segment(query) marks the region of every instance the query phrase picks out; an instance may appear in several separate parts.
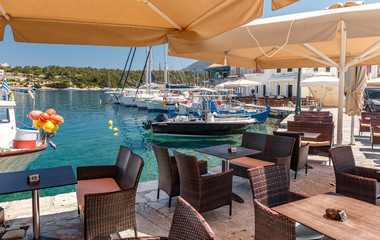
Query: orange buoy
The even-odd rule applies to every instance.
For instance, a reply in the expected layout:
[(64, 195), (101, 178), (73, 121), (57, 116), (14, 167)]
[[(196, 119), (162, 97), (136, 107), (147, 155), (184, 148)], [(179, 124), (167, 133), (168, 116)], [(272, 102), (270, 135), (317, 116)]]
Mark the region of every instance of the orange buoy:
[(50, 120), (48, 119), (50, 118), (49, 113), (48, 115), (45, 111), (45, 113), (41, 113), (39, 116), (39, 120), (44, 121)]
[(43, 111), (34, 110), (32, 111), (26, 116), (32, 120), (39, 120), (39, 117), (42, 112)]
[(48, 109), (45, 111), (49, 116), (57, 114), (55, 113), (57, 112), (53, 109)]
[(63, 117), (59, 115), (53, 115), (51, 116), (50, 116), (49, 120), (54, 124), (62, 124), (60, 123), (64, 122)]

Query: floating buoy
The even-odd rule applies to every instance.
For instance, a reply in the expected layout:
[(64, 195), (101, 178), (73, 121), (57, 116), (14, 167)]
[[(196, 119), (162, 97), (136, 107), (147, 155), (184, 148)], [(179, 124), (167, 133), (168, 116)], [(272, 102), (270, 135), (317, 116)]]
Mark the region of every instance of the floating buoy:
[(26, 116), (32, 120), (39, 120), (39, 117), (42, 112), (43, 111), (34, 110), (32, 111)]
[(38, 129), (42, 129), (45, 123), (46, 122), (44, 122), (40, 120), (33, 120), (33, 122), (34, 128)]
[(52, 123), (56, 124), (60, 124), (64, 122), (63, 117), (59, 115), (51, 115), (49, 119)]
[(48, 120), (43, 126), (43, 129), (47, 132), (52, 132), (55, 127), (55, 126), (52, 122)]
[(47, 113), (50, 117), (52, 115), (56, 115), (56, 111), (53, 109), (48, 109), (44, 112)]
[(118, 132), (118, 128), (116, 126), (113, 130), (114, 133), (117, 133)]
[(100, 106), (102, 104), (102, 100), (100, 100)]
[(59, 127), (58, 128), (58, 124), (54, 124), (54, 129), (53, 127), (52, 132), (56, 133)]
[(44, 112), (45, 113), (41, 113), (39, 116), (39, 120), (44, 121), (46, 121), (50, 119), (50, 115), (48, 113)]
[(113, 123), (112, 119), (111, 121), (110, 119), (108, 123), (109, 124), (109, 128), (112, 129)]

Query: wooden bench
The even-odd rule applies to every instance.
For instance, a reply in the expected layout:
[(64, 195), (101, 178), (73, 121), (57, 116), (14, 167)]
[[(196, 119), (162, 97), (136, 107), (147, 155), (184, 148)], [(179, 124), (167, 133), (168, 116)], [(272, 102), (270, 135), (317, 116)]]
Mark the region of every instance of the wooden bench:
[[(261, 151), (261, 153), (256, 154), (245, 157), (238, 158), (230, 160), (230, 168), (234, 168), (234, 174), (241, 177), (248, 178), (247, 169), (255, 167), (254, 163), (250, 164), (250, 160), (260, 160), (269, 162), (277, 164), (286, 164), (289, 174), (290, 168), (290, 164), (294, 145), (295, 139), (291, 137), (272, 135), (250, 132), (244, 132), (243, 134), (241, 146), (247, 148), (253, 149)], [(224, 170), (224, 162), (222, 165), (223, 172)]]
[(320, 122), (333, 122), (333, 116), (327, 115), (295, 115), (294, 117), (294, 121), (300, 121), (305, 122), (303, 121)]
[(301, 143), (305, 144), (309, 143), (309, 154), (330, 157), (330, 154), (328, 150), (332, 147), (333, 143), (334, 129), (334, 123), (322, 122), (324, 123), (312, 122), (305, 122), (287, 121), (287, 127), (288, 131), (304, 132), (319, 133), (321, 134), (315, 139), (303, 137)]
[(361, 119), (359, 119), (359, 134), (360, 136), (362, 132), (370, 132), (371, 123), (371, 119), (378, 118), (380, 118), (380, 112), (362, 112), (361, 115)]

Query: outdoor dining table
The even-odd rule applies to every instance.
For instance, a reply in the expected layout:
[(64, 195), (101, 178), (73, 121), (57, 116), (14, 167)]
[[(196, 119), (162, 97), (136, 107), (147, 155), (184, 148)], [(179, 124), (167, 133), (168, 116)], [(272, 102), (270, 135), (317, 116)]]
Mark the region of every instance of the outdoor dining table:
[(314, 139), (318, 138), (321, 134), (321, 133), (306, 132), (290, 131), (283, 131), (281, 132), (292, 133), (301, 133), (301, 137), (305, 138)]
[[(6, 194), (27, 191), (32, 191), (32, 205), (33, 223), (33, 227), (34, 239), (54, 239), (49, 237), (40, 236), (40, 222), (39, 199), (39, 189), (49, 188), (62, 186), (67, 185), (76, 184), (77, 182), (75, 175), (71, 166), (62, 166), (64, 167), (59, 167), (22, 171), (14, 172), (0, 173), (0, 194)], [(28, 176), (38, 174), (39, 174), (39, 181), (28, 183)]]
[[(325, 235), (334, 239), (379, 239), (380, 235), (380, 230), (379, 226), (380, 220), (380, 207), (363, 201), (334, 193), (325, 193), (289, 203), (274, 207), (271, 209), (286, 216)], [(343, 222), (329, 219), (324, 216), (328, 208), (344, 210), (347, 216), (347, 220)]]
[[(224, 145), (220, 145), (203, 148), (197, 149), (195, 149), (195, 151), (206, 154), (225, 159), (225, 169), (229, 171), (229, 163), (231, 159), (247, 156), (254, 154), (260, 153), (261, 151), (256, 150), (228, 144), (222, 144)], [(274, 163), (259, 160), (253, 159), (252, 160), (252, 164), (256, 166), (256, 167), (269, 165), (273, 165)], [(241, 197), (234, 193), (232, 193), (232, 199), (238, 202), (243, 203), (244, 201)], [(229, 148), (236, 148), (236, 152), (231, 152), (230, 153)]]

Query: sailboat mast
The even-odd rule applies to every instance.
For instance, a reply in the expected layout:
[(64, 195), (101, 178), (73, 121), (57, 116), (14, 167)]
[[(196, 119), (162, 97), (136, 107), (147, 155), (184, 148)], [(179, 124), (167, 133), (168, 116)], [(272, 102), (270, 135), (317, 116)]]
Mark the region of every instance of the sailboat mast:
[(167, 82), (168, 84), (167, 73), (168, 68), (167, 63), (167, 46), (165, 43), (164, 48), (164, 54), (165, 58), (163, 59), (165, 59), (164, 68), (164, 81), (166, 87)]
[[(146, 82), (145, 80), (146, 84), (146, 88), (148, 91), (149, 83), (149, 74), (150, 76), (149, 72), (150, 72), (149, 70), (150, 62), (151, 61), (147, 60), (147, 64), (145, 76)], [(148, 59), (149, 56), (149, 47), (147, 47), (146, 50), (146, 55)]]

